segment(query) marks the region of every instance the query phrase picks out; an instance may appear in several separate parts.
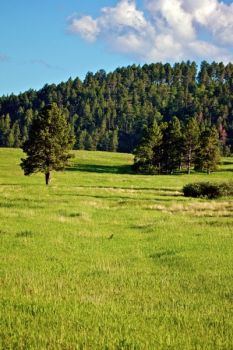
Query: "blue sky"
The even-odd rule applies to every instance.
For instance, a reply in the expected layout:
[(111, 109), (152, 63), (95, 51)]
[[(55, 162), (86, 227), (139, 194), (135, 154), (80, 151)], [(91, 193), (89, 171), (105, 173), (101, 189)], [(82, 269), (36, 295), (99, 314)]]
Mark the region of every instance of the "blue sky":
[(38, 89), (47, 83), (58, 83), (78, 76), (82, 79), (88, 71), (96, 71), (103, 68), (107, 71), (113, 70), (118, 67), (135, 63), (147, 63), (159, 61), (170, 62), (193, 59), (199, 62), (204, 59), (228, 62), (233, 60), (233, 1), (221, 2), (217, 0), (87, 0), (42, 0), (38, 1), (26, 0), (2, 0), (0, 6), (0, 28), (1, 32), (0, 47), (0, 95), (22, 92), (30, 88)]

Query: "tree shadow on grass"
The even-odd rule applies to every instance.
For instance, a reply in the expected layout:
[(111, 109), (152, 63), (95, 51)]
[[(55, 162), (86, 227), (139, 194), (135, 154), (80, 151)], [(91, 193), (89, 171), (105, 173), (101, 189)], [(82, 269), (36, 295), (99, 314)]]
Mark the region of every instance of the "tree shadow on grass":
[(122, 174), (127, 174), (140, 176), (156, 176), (160, 175), (167, 176), (178, 176), (186, 174), (186, 172), (184, 171), (176, 171), (171, 174), (167, 173), (159, 174), (139, 173), (134, 171), (133, 170), (131, 165), (111, 165), (91, 164), (80, 164), (76, 163), (78, 164), (73, 164), (65, 169), (68, 171), (91, 172), (94, 173), (101, 173)]
[(83, 172), (102, 173), (123, 174), (134, 174), (130, 165), (112, 165), (114, 166), (107, 165), (87, 164), (75, 164), (71, 166), (66, 168), (67, 171), (76, 171)]
[(233, 165), (233, 163), (232, 159), (227, 159), (229, 160), (225, 160), (220, 164), (225, 165)]
[(175, 196), (180, 194), (178, 194), (178, 192), (182, 193), (176, 188), (172, 188), (158, 187), (136, 187), (132, 186), (128, 187), (122, 186), (111, 186), (97, 185), (91, 186), (93, 185), (78, 185), (73, 187), (80, 188), (94, 189), (115, 190), (119, 190), (132, 191), (136, 192), (147, 191), (154, 192), (158, 194), (157, 192), (168, 192), (175, 193)]
[[(96, 195), (90, 194), (79, 194), (81, 193), (74, 194), (60, 193), (60, 197), (61, 196), (65, 195), (77, 198), (79, 197), (82, 198), (92, 198), (104, 200), (109, 200), (114, 201), (116, 200), (123, 201), (119, 204), (125, 204), (126, 201), (131, 202), (135, 202), (148, 201), (156, 203), (161, 203), (161, 201), (166, 202), (170, 202), (174, 200), (174, 198), (178, 198), (177, 197), (171, 196), (170, 197), (166, 196), (161, 196), (161, 198), (141, 197), (137, 197), (129, 196), (125, 195), (125, 196), (115, 194), (113, 195), (100, 194)], [(179, 199), (180, 200), (185, 200), (185, 198), (181, 195)]]
[(221, 168), (223, 169), (218, 169), (213, 172), (233, 172), (233, 168)]

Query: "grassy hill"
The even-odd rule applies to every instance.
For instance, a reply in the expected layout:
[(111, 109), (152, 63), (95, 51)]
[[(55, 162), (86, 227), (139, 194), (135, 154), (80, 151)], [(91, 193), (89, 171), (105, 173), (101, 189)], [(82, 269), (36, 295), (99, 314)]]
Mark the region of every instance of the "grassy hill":
[(233, 253), (233, 198), (210, 201), (202, 199), (189, 199), (182, 196), (181, 189), (184, 184), (198, 180), (225, 181), (233, 178), (233, 159), (225, 159), (219, 172), (209, 175), (203, 174), (168, 176), (150, 176), (134, 175), (130, 173), (131, 155), (127, 154), (77, 151), (70, 167), (65, 173), (54, 173), (51, 186), (45, 187), (43, 175), (24, 176), (19, 166), (22, 152), (15, 149), (0, 149), (0, 323), (0, 349), (7, 349), (224, 349), (228, 350), (233, 348)]

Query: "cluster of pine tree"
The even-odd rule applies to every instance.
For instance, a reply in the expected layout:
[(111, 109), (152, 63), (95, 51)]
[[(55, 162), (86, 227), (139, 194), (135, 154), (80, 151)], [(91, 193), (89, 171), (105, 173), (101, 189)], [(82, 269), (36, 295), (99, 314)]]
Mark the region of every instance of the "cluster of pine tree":
[(94, 74), (89, 72), (83, 81), (77, 78), (58, 84), (45, 85), (40, 91), (30, 90), (17, 95), (1, 96), (0, 101), (0, 146), (11, 147), (17, 147), (27, 139), (30, 126), (32, 121), (43, 107), (54, 102), (62, 109), (75, 134), (76, 141), (74, 147), (78, 149), (132, 152), (138, 144), (145, 127), (151, 124), (155, 117), (165, 122), (169, 122), (174, 115), (184, 124), (188, 118), (195, 117), (206, 127), (216, 126), (219, 134), (224, 152), (227, 153), (233, 142), (233, 64), (211, 63), (203, 62), (198, 70), (196, 62), (181, 62), (173, 65), (158, 63), (140, 66), (133, 65), (125, 68), (119, 68), (108, 74), (102, 70)]
[(196, 170), (210, 172), (216, 169), (220, 161), (220, 148), (219, 135), (215, 127), (209, 128), (203, 128), (203, 125), (198, 123), (197, 118), (191, 118), (185, 123), (181, 123), (177, 117), (173, 117), (170, 122), (166, 123), (162, 122), (161, 123), (153, 122), (153, 124), (146, 128), (144, 134), (140, 143), (135, 150), (134, 170), (144, 173), (160, 174), (164, 173), (169, 174), (185, 169), (189, 174), (193, 165)]

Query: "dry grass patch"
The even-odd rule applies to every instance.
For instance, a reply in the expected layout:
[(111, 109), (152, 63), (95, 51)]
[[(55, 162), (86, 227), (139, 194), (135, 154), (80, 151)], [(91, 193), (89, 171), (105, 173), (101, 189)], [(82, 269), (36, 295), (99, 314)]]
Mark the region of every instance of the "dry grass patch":
[(175, 214), (177, 213), (182, 214), (186, 214), (194, 216), (208, 216), (229, 217), (233, 217), (233, 202), (225, 201), (227, 202), (216, 202), (210, 201), (212, 202), (206, 202), (184, 203), (174, 203), (170, 206), (159, 204), (151, 205), (146, 207), (146, 209), (155, 210), (167, 213)]

